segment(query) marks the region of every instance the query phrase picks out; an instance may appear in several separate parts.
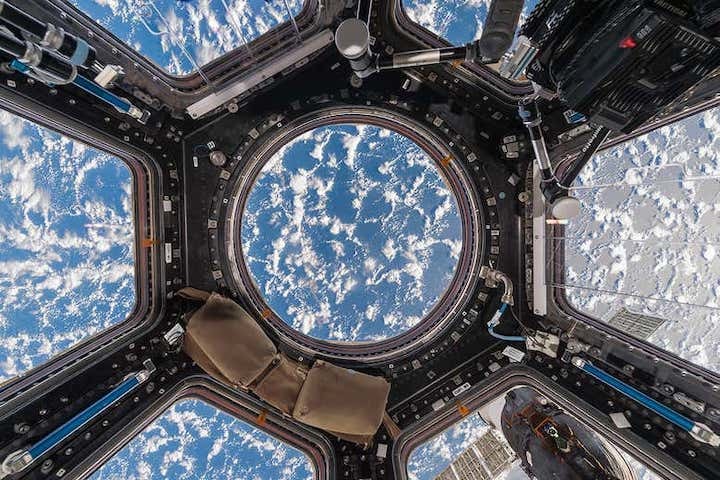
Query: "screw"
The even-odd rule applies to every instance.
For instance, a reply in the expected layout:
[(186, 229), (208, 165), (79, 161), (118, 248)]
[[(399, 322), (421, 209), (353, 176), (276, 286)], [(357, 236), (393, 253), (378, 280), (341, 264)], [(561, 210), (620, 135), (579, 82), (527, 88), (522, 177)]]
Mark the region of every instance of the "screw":
[(18, 423), (20, 424), (16, 424), (14, 428), (15, 432), (21, 434), (25, 434), (30, 430), (30, 426), (24, 423)]
[(52, 469), (53, 465), (53, 461), (51, 459), (47, 459), (42, 463), (41, 468), (41, 472), (45, 474), (49, 473)]

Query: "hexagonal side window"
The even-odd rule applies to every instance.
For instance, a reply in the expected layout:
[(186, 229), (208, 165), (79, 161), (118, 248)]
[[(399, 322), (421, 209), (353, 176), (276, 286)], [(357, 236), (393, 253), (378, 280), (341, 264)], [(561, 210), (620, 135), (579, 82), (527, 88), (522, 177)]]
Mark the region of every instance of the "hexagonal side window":
[(0, 382), (37, 366), (81, 341), (125, 320), (133, 309), (136, 301), (132, 188), (133, 177), (127, 165), (120, 159), (94, 149), (6, 112), (0, 111), (0, 337)]
[(313, 464), (305, 454), (244, 422), (200, 400), (187, 399), (174, 404), (90, 477), (94, 479), (161, 479), (168, 478), (181, 479), (218, 478), (296, 480), (310, 480), (315, 477)]
[[(491, 4), (491, 0), (472, 1), (460, 0), (402, 0), (402, 6), (409, 19), (433, 33), (445, 39), (454, 45), (463, 45), (480, 38), (485, 20)], [(520, 19), (520, 26), (538, 2), (537, 0), (526, 0)]]
[(408, 479), (413, 480), (528, 480), (532, 478), (592, 478), (593, 472), (607, 473), (613, 478), (655, 480), (661, 478), (625, 452), (620, 450), (579, 422), (532, 388), (520, 386), (510, 390), (419, 445), (410, 453), (407, 463)]
[(181, 2), (174, 0), (155, 0), (151, 1), (125, 0), (100, 1), (96, 0), (71, 0), (75, 6), (166, 72), (175, 75), (185, 75), (193, 72), (226, 53), (237, 48), (244, 48), (251, 42), (299, 14), (303, 6), (303, 0), (211, 0), (204, 2)]
[(720, 370), (720, 332), (715, 327), (720, 321), (720, 255), (720, 225), (717, 220), (720, 206), (720, 110), (716, 108), (692, 116), (596, 154), (583, 169), (572, 186), (571, 193), (582, 201), (581, 214), (565, 225), (565, 234), (555, 240), (564, 245), (564, 267), (565, 279), (555, 286), (564, 290), (567, 300), (575, 309), (701, 366), (716, 371)]

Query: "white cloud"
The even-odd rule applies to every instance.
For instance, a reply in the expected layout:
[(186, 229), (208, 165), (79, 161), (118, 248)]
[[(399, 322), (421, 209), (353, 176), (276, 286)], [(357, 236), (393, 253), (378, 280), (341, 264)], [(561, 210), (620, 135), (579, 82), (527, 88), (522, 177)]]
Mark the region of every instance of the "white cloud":
[[(270, 304), (290, 324), (304, 333), (334, 340), (373, 340), (393, 335), (418, 322), (445, 289), (443, 282), (450, 278), (462, 244), (459, 238), (460, 228), (454, 201), (427, 155), (407, 140), (374, 127), (338, 126), (311, 131), (282, 148), (266, 166), (249, 201), (242, 231), (250, 267)], [(427, 271), (432, 268), (437, 282), (425, 282)], [(326, 160), (336, 158), (335, 164)]]

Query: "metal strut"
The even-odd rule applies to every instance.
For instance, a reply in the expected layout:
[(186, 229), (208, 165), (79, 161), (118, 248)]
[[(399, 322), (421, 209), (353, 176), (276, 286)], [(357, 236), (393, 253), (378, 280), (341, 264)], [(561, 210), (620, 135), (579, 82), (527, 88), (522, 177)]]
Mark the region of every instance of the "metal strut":
[(712, 445), (714, 447), (720, 446), (720, 437), (706, 425), (692, 420), (669, 407), (657, 401), (624, 382), (615, 377), (611, 374), (595, 366), (589, 361), (579, 357), (573, 357), (571, 361), (573, 365), (619, 392), (637, 402), (687, 432), (698, 441)]
[[(108, 104), (120, 112), (126, 114), (135, 119), (142, 124), (147, 123), (150, 113), (135, 106), (127, 100), (121, 98), (104, 88), (74, 71), (74, 74), (69, 77), (67, 82), (74, 85)], [(35, 71), (27, 64), (15, 58), (10, 64), (10, 67), (19, 72), (28, 75)], [(52, 83), (53, 78), (40, 78)], [(40, 74), (45, 73), (40, 70)]]
[[(72, 84), (109, 104), (120, 112), (128, 115), (144, 124), (149, 120), (150, 112), (137, 107), (127, 100), (119, 97), (97, 83), (77, 73), (79, 67), (100, 66), (95, 60), (95, 50), (82, 40), (52, 26), (41, 22), (4, 1), (0, 0), (0, 20), (42, 39), (37, 43), (18, 38), (8, 28), (0, 28), (0, 50), (11, 57), (10, 68), (50, 85), (59, 85)], [(103, 72), (108, 83), (114, 79), (113, 75), (107, 76), (110, 72)]]
[(84, 40), (71, 34), (52, 24), (42, 22), (4, 0), (0, 0), (0, 21), (13, 26), (39, 39), (38, 44), (42, 47), (57, 53), (66, 59), (73, 65), (89, 68), (93, 66), (96, 61), (96, 50)]
[(567, 195), (567, 189), (563, 189), (553, 169), (542, 129), (542, 117), (535, 98), (531, 96), (524, 99), (519, 103), (518, 114), (528, 131), (541, 177), (540, 190), (550, 205), (550, 211), (557, 220), (567, 220), (579, 214), (580, 210), (580, 201), (574, 197)]
[(370, 20), (371, 0), (367, 22), (360, 19), (360, 1), (356, 18), (345, 19), (336, 31), (336, 45), (340, 53), (348, 60), (357, 78), (362, 79), (382, 70), (397, 69), (428, 65), (434, 65), (451, 62), (462, 62), (486, 64), (497, 62), (512, 44), (520, 15), (524, 4), (523, 0), (493, 0), (488, 11), (481, 38), (464, 46), (436, 48), (397, 53), (390, 55), (372, 53), (370, 47), (370, 35), (368, 25)]
[(129, 375), (118, 385), (102, 397), (30, 447), (12, 453), (7, 456), (0, 466), (0, 478), (17, 473), (25, 469), (36, 460), (52, 450), (94, 419), (116, 402), (124, 397), (146, 381), (156, 369), (152, 361), (148, 359), (143, 363), (145, 369)]
[(351, 18), (342, 22), (335, 32), (335, 43), (340, 54), (348, 60), (355, 75), (361, 79), (366, 78), (375, 73), (384, 70), (397, 69), (459, 61), (485, 63), (480, 51), (478, 42), (473, 42), (463, 46), (438, 48), (396, 53), (392, 55), (380, 55), (372, 52), (370, 46), (370, 35), (368, 27), (364, 21), (357, 18)]

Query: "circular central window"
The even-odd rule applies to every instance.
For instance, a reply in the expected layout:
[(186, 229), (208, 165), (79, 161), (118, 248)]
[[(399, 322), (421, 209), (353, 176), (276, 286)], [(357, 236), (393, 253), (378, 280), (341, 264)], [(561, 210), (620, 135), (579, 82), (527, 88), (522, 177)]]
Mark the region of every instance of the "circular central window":
[(462, 249), (462, 225), (455, 198), (429, 155), (409, 139), (395, 132), (371, 125), (339, 124), (314, 129), (286, 144), (265, 164), (250, 193), (242, 215), (241, 240), (246, 264), (268, 306), (293, 329), (320, 340), (343, 341), (377, 341), (400, 334), (417, 324), (433, 307), (451, 283)]

